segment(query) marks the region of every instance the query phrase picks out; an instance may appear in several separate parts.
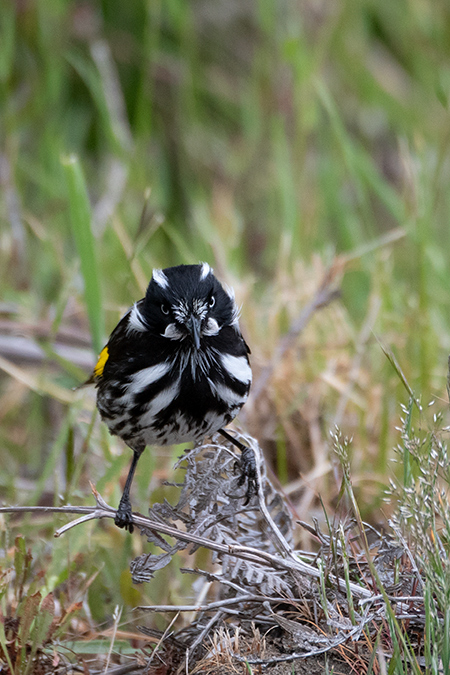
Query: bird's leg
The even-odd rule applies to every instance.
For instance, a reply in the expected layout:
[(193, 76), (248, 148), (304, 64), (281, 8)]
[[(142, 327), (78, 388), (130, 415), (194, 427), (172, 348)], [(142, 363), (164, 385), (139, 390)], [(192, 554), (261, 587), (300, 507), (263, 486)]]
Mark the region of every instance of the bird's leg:
[(133, 457), (119, 505), (116, 514), (114, 522), (120, 528), (124, 528), (132, 533), (134, 529), (132, 522), (132, 510), (130, 498), (130, 491), (134, 475), (138, 461), (145, 447), (144, 445), (137, 448), (132, 448), (133, 452)]
[(237, 447), (243, 454), (245, 450), (248, 450), (248, 447), (246, 446), (237, 439), (230, 434), (222, 428), (217, 431), (223, 436), (223, 437)]
[(255, 458), (254, 454), (250, 447), (246, 446), (222, 428), (217, 431), (226, 439), (238, 448), (241, 452), (241, 459), (239, 463), (241, 474), (238, 483), (238, 487), (242, 486), (247, 479), (247, 488), (244, 505), (247, 505), (254, 494), (257, 494), (258, 490), (258, 481)]

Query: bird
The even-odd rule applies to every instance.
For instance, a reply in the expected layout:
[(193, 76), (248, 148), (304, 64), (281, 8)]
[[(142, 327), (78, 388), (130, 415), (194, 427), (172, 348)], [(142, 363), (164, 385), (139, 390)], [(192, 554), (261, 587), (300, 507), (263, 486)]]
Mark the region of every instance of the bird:
[(133, 532), (130, 490), (138, 461), (147, 445), (163, 446), (201, 440), (219, 431), (242, 449), (242, 445), (222, 428), (234, 419), (248, 398), (252, 379), (252, 372), (249, 359), (250, 350), (240, 331), (239, 314), (233, 290), (219, 282), (207, 262), (192, 265), (179, 265), (162, 269), (154, 269), (144, 298), (134, 303), (115, 327), (100, 355), (89, 382), (97, 388), (97, 407), (111, 434), (120, 437), (134, 453), (115, 518), (116, 526)]

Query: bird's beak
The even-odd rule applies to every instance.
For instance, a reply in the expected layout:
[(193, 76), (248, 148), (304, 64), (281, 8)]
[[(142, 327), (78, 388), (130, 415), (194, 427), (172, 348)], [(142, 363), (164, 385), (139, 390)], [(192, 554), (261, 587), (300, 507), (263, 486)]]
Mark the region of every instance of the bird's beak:
[(200, 347), (201, 323), (201, 321), (195, 316), (191, 315), (187, 323), (187, 327), (195, 347), (198, 350)]

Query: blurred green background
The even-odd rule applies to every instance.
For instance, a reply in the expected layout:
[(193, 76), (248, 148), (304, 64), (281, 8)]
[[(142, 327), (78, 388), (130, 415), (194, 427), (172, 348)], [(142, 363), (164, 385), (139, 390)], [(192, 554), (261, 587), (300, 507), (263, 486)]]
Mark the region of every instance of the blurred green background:
[[(444, 402), (450, 335), (450, 116), (450, 5), (444, 0), (213, 0), (120, 1), (2, 0), (0, 19), (0, 498), (6, 503), (91, 503), (90, 480), (115, 505), (131, 454), (100, 425), (94, 413), (94, 392), (71, 390), (87, 377), (100, 347), (124, 310), (144, 293), (153, 267), (208, 260), (221, 280), (234, 286), (242, 309), (242, 328), (252, 349), (255, 386), (266, 366), (273, 366), (265, 386), (240, 415), (243, 428), (257, 436), (302, 520), (319, 514), (318, 493), (332, 511), (339, 488), (327, 438), (335, 423), (354, 438), (354, 483), (364, 517), (378, 521), (385, 488), (394, 469), (388, 462), (398, 438), (399, 403), (408, 401), (408, 394), (375, 337), (394, 353), (412, 389), (425, 405), (433, 398)], [(72, 576), (89, 581), (92, 620), (102, 621), (116, 603), (136, 604), (144, 593), (153, 602), (188, 591), (191, 583), (172, 570), (173, 580), (148, 588), (132, 589), (126, 566), (146, 545), (103, 522), (79, 527), (48, 549), (55, 522), (48, 518), (15, 523), (28, 537), (39, 565), (47, 566), (49, 588), (59, 588)], [(172, 477), (171, 465), (178, 450), (148, 451), (137, 473), (135, 507), (144, 512), (147, 501), (162, 498), (161, 478)], [(315, 313), (290, 350), (275, 362), (283, 336), (315, 294), (329, 269), (333, 287), (341, 287), (341, 297)], [(11, 543), (11, 530), (3, 528), (5, 552)]]

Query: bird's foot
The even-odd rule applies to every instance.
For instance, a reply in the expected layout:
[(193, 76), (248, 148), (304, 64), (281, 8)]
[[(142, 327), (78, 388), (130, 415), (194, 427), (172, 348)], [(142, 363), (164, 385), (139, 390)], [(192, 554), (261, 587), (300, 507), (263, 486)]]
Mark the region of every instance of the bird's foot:
[(132, 522), (132, 510), (131, 503), (129, 499), (122, 496), (114, 520), (116, 526), (128, 530), (131, 534), (134, 529)]
[(237, 461), (235, 466), (242, 472), (238, 480), (238, 487), (242, 487), (247, 480), (247, 488), (244, 505), (247, 505), (250, 501), (252, 497), (258, 493), (258, 477), (255, 456), (251, 448), (245, 445), (222, 428), (218, 430), (220, 434), (241, 451), (241, 459)]
[(238, 480), (238, 487), (241, 487), (247, 480), (247, 487), (244, 505), (247, 505), (250, 501), (252, 497), (258, 493), (258, 477), (256, 465), (255, 456), (251, 448), (242, 445), (241, 458), (238, 464), (241, 474)]

